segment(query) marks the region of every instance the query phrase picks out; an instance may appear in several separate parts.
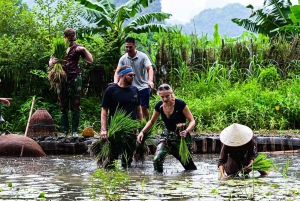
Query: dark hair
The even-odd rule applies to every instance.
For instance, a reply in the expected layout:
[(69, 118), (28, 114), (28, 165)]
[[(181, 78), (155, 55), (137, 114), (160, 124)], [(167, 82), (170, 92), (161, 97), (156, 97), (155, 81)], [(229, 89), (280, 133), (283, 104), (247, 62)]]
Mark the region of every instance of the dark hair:
[(75, 41), (76, 39), (76, 33), (74, 29), (70, 28), (66, 28), (64, 32), (64, 36), (66, 36), (67, 37), (69, 41)]
[(135, 44), (135, 39), (133, 37), (129, 37), (125, 39), (125, 43), (131, 43)]

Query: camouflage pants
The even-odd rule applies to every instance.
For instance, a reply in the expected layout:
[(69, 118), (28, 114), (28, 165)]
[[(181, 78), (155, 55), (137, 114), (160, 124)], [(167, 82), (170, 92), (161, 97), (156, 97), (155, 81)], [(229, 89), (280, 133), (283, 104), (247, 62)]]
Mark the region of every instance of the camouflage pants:
[(68, 113), (70, 108), (72, 112), (72, 132), (77, 132), (77, 131), (79, 124), (79, 115), (81, 99), (82, 79), (79, 75), (77, 78), (68, 80), (68, 82), (62, 85), (61, 89), (57, 90), (59, 105), (61, 113), (61, 124), (63, 132), (64, 132), (68, 133), (69, 127)]
[[(161, 138), (157, 146), (157, 149), (154, 158), (154, 170), (158, 172), (163, 172), (163, 164), (168, 153), (169, 154), (173, 155), (177, 160), (179, 160), (182, 165), (185, 169), (186, 170), (195, 170), (197, 169), (192, 159), (193, 158), (190, 158), (188, 163), (187, 164), (183, 164), (179, 155), (179, 150), (181, 137), (176, 132), (172, 132), (165, 129), (161, 135)], [(191, 137), (189, 134), (185, 139), (188, 146), (189, 147), (191, 147), (192, 141)]]

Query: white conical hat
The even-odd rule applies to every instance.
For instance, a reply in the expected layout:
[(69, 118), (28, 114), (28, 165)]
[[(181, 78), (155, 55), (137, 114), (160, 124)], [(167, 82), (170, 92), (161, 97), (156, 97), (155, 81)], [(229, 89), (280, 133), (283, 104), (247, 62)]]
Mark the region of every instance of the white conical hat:
[(247, 143), (252, 139), (253, 135), (253, 131), (248, 127), (247, 126), (235, 123), (225, 128), (220, 134), (220, 141), (224, 144), (228, 146), (234, 147), (243, 145)]

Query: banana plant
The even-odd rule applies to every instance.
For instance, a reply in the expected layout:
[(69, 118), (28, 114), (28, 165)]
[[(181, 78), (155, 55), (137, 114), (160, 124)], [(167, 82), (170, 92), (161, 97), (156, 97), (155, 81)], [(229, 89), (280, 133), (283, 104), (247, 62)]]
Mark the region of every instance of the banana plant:
[(162, 12), (155, 12), (147, 13), (138, 17), (134, 19), (134, 16), (140, 12), (141, 12), (142, 7), (146, 8), (155, 0), (130, 0), (126, 3), (118, 7), (109, 0), (75, 0), (83, 6), (79, 13), (82, 17), (90, 23), (94, 25), (90, 32), (94, 33), (98, 33), (105, 37), (108, 37), (112, 40), (114, 40), (114, 46), (118, 48), (120, 56), (120, 49), (123, 43), (125, 38), (131, 33), (136, 33), (136, 34), (152, 32), (175, 32), (175, 29), (171, 26), (166, 25), (162, 23), (160, 24), (156, 22), (162, 22), (166, 19), (170, 18), (171, 14), (166, 13)]
[(264, 0), (263, 8), (253, 11), (254, 7), (251, 4), (246, 7), (252, 10), (252, 13), (248, 19), (235, 18), (231, 21), (251, 32), (258, 33), (271, 37), (276, 35), (281, 30), (277, 28), (292, 24), (292, 21), (289, 16), (291, 13), (290, 6), (291, 8), (292, 4), (289, 0)]

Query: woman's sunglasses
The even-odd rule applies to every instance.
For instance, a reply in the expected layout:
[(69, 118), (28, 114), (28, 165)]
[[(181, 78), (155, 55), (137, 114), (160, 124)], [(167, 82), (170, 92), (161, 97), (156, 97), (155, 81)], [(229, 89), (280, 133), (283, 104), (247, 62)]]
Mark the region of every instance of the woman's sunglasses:
[(158, 91), (169, 90), (170, 90), (170, 87), (167, 85), (163, 86), (158, 87)]

